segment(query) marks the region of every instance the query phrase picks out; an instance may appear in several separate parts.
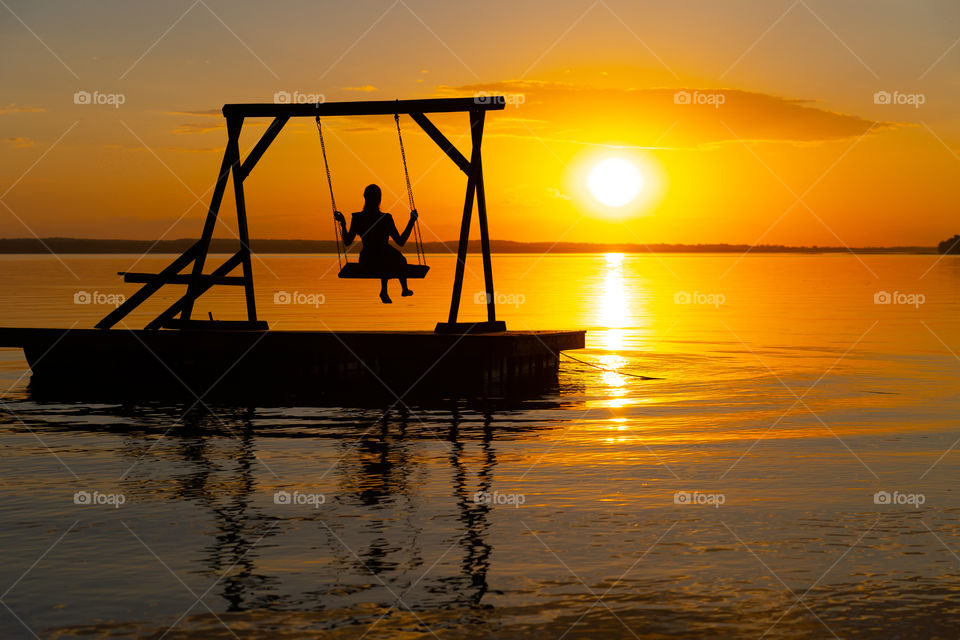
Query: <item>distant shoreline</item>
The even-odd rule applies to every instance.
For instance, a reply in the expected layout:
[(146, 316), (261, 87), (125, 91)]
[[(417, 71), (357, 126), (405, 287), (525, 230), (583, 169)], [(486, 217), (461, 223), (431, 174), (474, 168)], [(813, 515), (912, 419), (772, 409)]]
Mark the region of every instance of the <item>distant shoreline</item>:
[[(921, 247), (914, 246), (898, 247), (796, 247), (780, 245), (692, 244), (655, 244), (645, 245), (633, 243), (523, 242), (491, 240), (491, 250), (495, 253), (635, 253), (762, 253), (821, 254), (827, 253), (898, 254), (933, 255), (938, 254), (937, 246)], [(157, 241), (68, 238), (0, 238), (0, 254), (180, 254), (196, 241), (190, 238)], [(337, 249), (334, 240), (301, 240), (264, 239), (250, 241), (256, 253), (300, 254), (307, 253), (335, 253)], [(423, 243), (426, 253), (456, 253), (457, 241)], [(214, 239), (209, 250), (213, 253), (231, 253), (237, 250), (237, 241), (232, 239)], [(476, 254), (480, 251), (480, 241), (474, 240), (469, 243), (469, 251)]]

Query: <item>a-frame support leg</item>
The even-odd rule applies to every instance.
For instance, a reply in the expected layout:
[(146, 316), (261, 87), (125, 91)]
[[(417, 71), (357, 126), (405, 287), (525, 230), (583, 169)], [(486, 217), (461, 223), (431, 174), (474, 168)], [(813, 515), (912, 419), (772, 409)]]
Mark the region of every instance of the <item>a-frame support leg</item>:
[[(228, 117), (228, 140), (200, 239), (159, 274), (122, 273), (126, 282), (144, 283), (140, 290), (97, 324), (98, 328), (109, 329), (166, 284), (187, 284), (187, 291), (180, 299), (147, 325), (148, 329), (213, 326), (206, 321), (192, 321), (190, 317), (197, 298), (216, 284), (244, 285), (248, 321), (218, 321), (214, 324), (220, 328), (265, 329), (267, 323), (257, 322), (251, 263), (251, 254), (243, 188), (243, 182), (287, 121), (286, 116), (275, 119), (243, 163), (240, 158), (239, 140), (243, 117)], [(231, 174), (234, 182), (240, 250), (211, 274), (203, 273), (225, 190)], [(239, 265), (244, 273), (241, 277), (228, 276), (229, 272)], [(190, 267), (190, 274), (179, 273)]]
[(232, 167), (239, 161), (239, 130), (235, 137), (228, 128), (228, 140), (221, 165), (214, 191), (205, 221), (201, 237), (197, 244), (198, 252), (192, 271), (192, 281), (187, 290), (187, 299), (182, 311), (181, 318), (189, 320), (191, 316), (194, 302), (199, 293), (197, 293), (210, 244), (215, 228), (219, 210)]
[[(481, 154), (478, 152), (471, 163), (474, 168), (479, 232), (480, 236), (485, 289), (485, 299), (487, 310), (487, 321), (492, 324), (496, 322), (495, 295), (493, 280), (491, 254), (488, 228)], [(471, 128), (474, 133), (475, 139), (474, 145), (479, 151), (481, 140), (485, 112), (471, 112)], [(477, 126), (473, 125), (475, 117), (477, 122)]]
[[(440, 333), (454, 333), (476, 331), (505, 331), (505, 323), (496, 320), (495, 305), (495, 295), (493, 283), (491, 258), (482, 171), (481, 148), (484, 119), (484, 111), (470, 111), (472, 147), (464, 206), (459, 239), (456, 266), (450, 308), (447, 323), (439, 323), (435, 330)], [(472, 212), (475, 196), (477, 201), (483, 266), (484, 272), (485, 299), (487, 310), (487, 321), (476, 323), (461, 323), (457, 321), (461, 299)]]
[[(475, 193), (475, 174), (472, 168), (468, 178), (461, 224), (455, 273), (448, 319), (448, 324), (454, 325), (457, 321), (459, 306), (461, 298), (470, 227)], [(476, 156), (476, 149), (472, 155)]]
[(239, 240), (241, 245), (238, 253), (240, 256), (244, 283), (247, 313), (249, 322), (256, 322), (257, 318), (248, 228), (243, 187), (245, 176), (239, 155), (239, 136), (242, 125), (243, 117), (227, 119), (228, 131), (231, 138), (235, 138), (236, 161), (232, 164), (232, 171), (236, 204)]

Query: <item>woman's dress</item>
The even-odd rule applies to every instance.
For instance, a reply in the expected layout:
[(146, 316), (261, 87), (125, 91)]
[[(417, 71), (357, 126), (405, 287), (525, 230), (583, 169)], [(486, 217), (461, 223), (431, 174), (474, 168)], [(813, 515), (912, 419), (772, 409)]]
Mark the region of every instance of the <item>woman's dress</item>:
[(389, 244), (391, 232), (396, 233), (395, 222), (390, 214), (377, 211), (363, 211), (352, 214), (351, 229), (362, 239), (362, 246), (359, 256), (359, 263), (371, 273), (383, 278), (396, 278), (402, 276), (407, 262), (402, 253)]

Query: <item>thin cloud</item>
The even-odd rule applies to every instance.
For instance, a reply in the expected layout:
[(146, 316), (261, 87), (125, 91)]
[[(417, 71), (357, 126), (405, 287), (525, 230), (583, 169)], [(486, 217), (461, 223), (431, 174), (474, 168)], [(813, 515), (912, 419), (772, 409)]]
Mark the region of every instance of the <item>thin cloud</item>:
[[(200, 153), (217, 152), (222, 152), (223, 148), (215, 147), (195, 148), (187, 147), (168, 146), (159, 148), (160, 150), (176, 152)], [(146, 147), (135, 145), (107, 144), (102, 146), (105, 149), (116, 151), (147, 151)]]
[(222, 117), (222, 110), (217, 108), (210, 108), (212, 109), (200, 110), (191, 110), (169, 111), (162, 112), (166, 115), (187, 116)]
[(33, 113), (46, 112), (46, 109), (41, 107), (35, 107), (23, 105), (18, 105), (15, 103), (10, 103), (4, 106), (0, 106), (0, 115), (3, 115), (17, 113)]
[(175, 152), (194, 153), (210, 153), (215, 152), (220, 153), (224, 150), (219, 147), (191, 148), (187, 147), (163, 147), (164, 150)]
[(740, 140), (812, 144), (859, 137), (872, 129), (876, 132), (910, 125), (903, 123), (873, 121), (856, 115), (829, 111), (818, 100), (788, 98), (740, 89), (684, 87), (630, 89), (580, 88), (564, 83), (533, 81), (511, 81), (437, 88), (442, 95), (498, 94), (507, 97), (506, 115), (515, 110), (519, 116), (498, 124), (496, 119), (491, 119), (492, 130), (502, 134), (560, 140), (583, 144), (615, 144), (680, 148), (705, 146)]
[(366, 92), (374, 92), (379, 90), (372, 85), (368, 84), (366, 85), (359, 86), (343, 87), (342, 89), (347, 91)]
[(225, 123), (221, 122), (213, 123), (203, 122), (205, 123), (180, 123), (173, 131), (175, 134), (200, 134), (225, 129)]
[(15, 149), (32, 147), (36, 143), (30, 137), (10, 137), (5, 139), (7, 146)]
[(222, 130), (225, 126), (221, 109), (213, 108), (200, 110), (180, 110), (166, 111), (162, 112), (164, 115), (196, 117), (202, 120), (197, 122), (180, 123), (173, 129), (173, 133), (178, 134), (199, 134)]

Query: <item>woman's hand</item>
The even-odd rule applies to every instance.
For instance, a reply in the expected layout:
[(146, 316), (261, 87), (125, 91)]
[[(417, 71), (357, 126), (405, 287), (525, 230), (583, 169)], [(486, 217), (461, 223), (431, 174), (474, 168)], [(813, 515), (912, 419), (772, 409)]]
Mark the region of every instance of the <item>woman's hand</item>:
[(344, 216), (341, 212), (337, 211), (335, 212), (334, 213), (334, 219), (338, 222), (342, 224), (345, 224), (345, 218)]
[(411, 211), (410, 216), (410, 220), (411, 222), (415, 222), (418, 218), (418, 213), (415, 209)]

